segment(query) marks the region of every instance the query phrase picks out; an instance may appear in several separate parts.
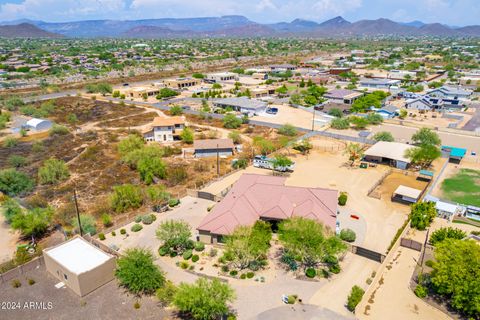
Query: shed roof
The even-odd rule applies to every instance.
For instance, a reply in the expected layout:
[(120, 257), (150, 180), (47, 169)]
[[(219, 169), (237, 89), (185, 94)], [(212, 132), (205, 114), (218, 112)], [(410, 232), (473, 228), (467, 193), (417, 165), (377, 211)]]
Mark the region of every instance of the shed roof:
[(405, 157), (405, 152), (410, 149), (415, 147), (414, 146), (397, 142), (393, 142), (379, 141), (371, 147), (365, 151), (364, 156), (372, 156), (386, 158), (404, 162), (409, 164), (411, 160)]
[(195, 140), (194, 143), (194, 149), (196, 150), (211, 149), (233, 149), (234, 145), (232, 139), (206, 139), (204, 140)]
[(73, 273), (78, 274), (84, 273), (96, 268), (112, 258), (113, 257), (80, 237), (76, 237), (55, 247), (49, 248), (44, 250), (44, 253)]
[(418, 200), (422, 192), (422, 190), (420, 190), (405, 186), (401, 185), (397, 187), (397, 188), (394, 192), (394, 194), (411, 198), (416, 199)]

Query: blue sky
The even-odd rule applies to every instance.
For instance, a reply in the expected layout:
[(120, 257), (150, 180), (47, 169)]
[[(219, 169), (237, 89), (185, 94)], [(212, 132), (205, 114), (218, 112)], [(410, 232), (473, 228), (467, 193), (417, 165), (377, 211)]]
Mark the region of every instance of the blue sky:
[(0, 21), (13, 20), (25, 18), (49, 21), (65, 21), (95, 19), (129, 19), (175, 17), (175, 18), (188, 17), (215, 16), (236, 14), (245, 16), (254, 21), (265, 23), (291, 20), (297, 18), (321, 21), (340, 15), (348, 20), (353, 21), (364, 19), (388, 18), (397, 21), (405, 21), (420, 20), (426, 22), (438, 22), (457, 26), (480, 24), (480, 0), (192, 0), (16, 0), (0, 0)]

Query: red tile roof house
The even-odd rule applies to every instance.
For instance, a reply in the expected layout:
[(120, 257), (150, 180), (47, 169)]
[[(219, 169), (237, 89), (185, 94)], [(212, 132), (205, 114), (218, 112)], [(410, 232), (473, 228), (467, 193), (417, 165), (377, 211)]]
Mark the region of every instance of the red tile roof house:
[(197, 228), (199, 235), (199, 240), (205, 243), (215, 243), (222, 242), (224, 236), (231, 234), (237, 226), (245, 225), (250, 226), (260, 219), (274, 224), (279, 221), (298, 216), (317, 220), (335, 232), (338, 201), (338, 191), (330, 189), (297, 187), (284, 185), (286, 178), (253, 174), (243, 174), (235, 184), (224, 199), (215, 206), (211, 213), (206, 216)]

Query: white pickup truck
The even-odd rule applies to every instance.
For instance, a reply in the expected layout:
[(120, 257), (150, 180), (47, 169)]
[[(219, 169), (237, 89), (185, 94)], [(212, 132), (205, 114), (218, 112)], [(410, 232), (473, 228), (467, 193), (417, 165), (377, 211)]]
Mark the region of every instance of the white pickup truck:
[(273, 168), (273, 159), (260, 155), (258, 155), (254, 157), (253, 164), (254, 167), (262, 168), (271, 170), (273, 169), (276, 171), (282, 172), (293, 171), (295, 163), (292, 163), (291, 165), (284, 167), (279, 167)]

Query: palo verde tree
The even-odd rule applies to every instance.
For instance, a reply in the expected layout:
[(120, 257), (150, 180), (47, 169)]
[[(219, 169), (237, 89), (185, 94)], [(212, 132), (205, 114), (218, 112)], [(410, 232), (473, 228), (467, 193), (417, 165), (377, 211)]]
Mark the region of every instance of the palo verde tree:
[(35, 237), (39, 237), (43, 235), (48, 229), (51, 223), (54, 212), (53, 208), (47, 207), (49, 208), (35, 208), (31, 210), (21, 212), (12, 217), (11, 226), (14, 230), (19, 230), (23, 236), (28, 237), (32, 236)]
[(159, 268), (154, 262), (154, 256), (148, 249), (135, 248), (133, 249), (128, 249), (117, 261), (117, 266), (115, 274), (120, 284), (134, 294), (138, 295), (143, 294), (152, 294), (165, 283), (165, 276)]
[(266, 255), (269, 248), (272, 235), (270, 224), (263, 221), (258, 221), (252, 226), (240, 226), (236, 228), (232, 234), (227, 237), (225, 247), (225, 256), (231, 263), (234, 267), (241, 270), (246, 268), (250, 268), (256, 270), (266, 259)]
[(182, 253), (189, 246), (191, 234), (190, 225), (186, 222), (182, 220), (166, 220), (160, 224), (156, 232), (156, 236), (162, 243), (161, 249), (178, 253)]
[(228, 303), (234, 302), (235, 296), (235, 291), (226, 283), (221, 283), (218, 279), (210, 280), (203, 278), (198, 278), (194, 284), (181, 283), (175, 293), (173, 300), (173, 304), (179, 311), (189, 314), (191, 319), (200, 320), (215, 320), (229, 313), (229, 308)]
[(54, 158), (50, 158), (43, 163), (42, 167), (39, 168), (38, 174), (39, 182), (42, 184), (55, 184), (59, 182), (67, 179), (70, 175), (68, 168), (63, 160), (59, 160)]
[(327, 263), (333, 259), (330, 258), (335, 257), (346, 249), (346, 245), (329, 230), (325, 228), (322, 224), (314, 220), (301, 217), (296, 217), (282, 221), (279, 225), (279, 238), (286, 252), (296, 257), (304, 268), (316, 267), (321, 263)]

